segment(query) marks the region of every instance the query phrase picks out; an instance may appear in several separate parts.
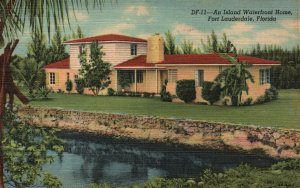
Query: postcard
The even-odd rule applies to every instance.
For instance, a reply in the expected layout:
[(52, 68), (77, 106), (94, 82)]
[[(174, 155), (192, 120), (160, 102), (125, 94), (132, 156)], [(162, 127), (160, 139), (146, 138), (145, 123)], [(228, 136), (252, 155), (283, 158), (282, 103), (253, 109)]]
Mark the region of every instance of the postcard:
[(188, 0), (184, 1), (176, 0), (107, 0), (81, 1), (77, 0), (59, 1), (37, 0), (30, 1), (12, 0), (1, 0), (0, 5), (0, 126), (1, 133), (0, 187), (85, 187), (89, 188), (118, 187), (299, 187), (300, 183), (300, 46), (300, 29), (299, 14), (300, 0), (251, 0)]

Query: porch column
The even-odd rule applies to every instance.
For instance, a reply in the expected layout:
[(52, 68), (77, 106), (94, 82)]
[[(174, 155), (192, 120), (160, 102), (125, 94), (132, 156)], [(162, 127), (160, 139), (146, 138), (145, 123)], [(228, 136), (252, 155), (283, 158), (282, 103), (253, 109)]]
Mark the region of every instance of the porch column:
[(116, 70), (115, 73), (116, 71), (115, 76), (115, 90), (118, 91), (118, 71), (116, 68)]
[(158, 70), (156, 68), (156, 93), (158, 93)]
[(135, 86), (135, 92), (137, 92), (137, 70), (136, 69), (134, 70), (135, 78), (134, 82)]

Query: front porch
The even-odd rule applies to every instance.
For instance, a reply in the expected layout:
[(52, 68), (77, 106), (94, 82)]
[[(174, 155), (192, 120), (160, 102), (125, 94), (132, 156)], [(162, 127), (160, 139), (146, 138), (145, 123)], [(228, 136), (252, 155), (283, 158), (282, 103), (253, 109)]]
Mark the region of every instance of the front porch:
[(115, 80), (118, 82), (115, 82), (115, 86), (116, 91), (120, 91), (141, 92), (147, 92), (152, 93), (159, 94), (163, 83), (166, 78), (167, 80), (167, 75), (168, 75), (166, 70), (161, 70), (152, 68), (150, 69), (142, 68), (139, 68), (135, 69), (118, 69), (114, 70), (115, 72)]

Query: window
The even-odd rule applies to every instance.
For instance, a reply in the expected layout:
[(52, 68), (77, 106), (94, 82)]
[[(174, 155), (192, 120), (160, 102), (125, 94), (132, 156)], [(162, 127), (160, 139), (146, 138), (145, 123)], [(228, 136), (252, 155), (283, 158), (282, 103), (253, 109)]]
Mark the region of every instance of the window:
[(122, 70), (118, 71), (118, 79), (126, 79), (130, 84), (135, 82), (135, 77), (134, 79), (135, 74), (133, 70)]
[(78, 75), (74, 75), (74, 80), (78, 80)]
[(259, 76), (260, 74), (260, 85), (267, 84), (265, 83), (270, 83), (270, 69), (260, 69), (259, 72), (260, 70)]
[(71, 80), (70, 79), (70, 73), (67, 73), (67, 81)]
[(50, 79), (50, 84), (56, 84), (55, 75), (55, 73), (54, 72), (50, 72), (50, 77), (49, 81)]
[(175, 69), (173, 70), (169, 70), (168, 73), (168, 81), (171, 82), (176, 82), (177, 80), (177, 70)]
[(220, 74), (223, 70), (222, 66), (219, 66), (219, 72)]
[(203, 86), (204, 78), (204, 70), (196, 70), (195, 75), (195, 85), (198, 87), (202, 87)]
[(79, 47), (79, 53), (82, 54), (84, 52), (86, 52), (86, 48), (84, 44), (81, 44)]
[(130, 45), (131, 55), (137, 55), (137, 44), (132, 44)]
[(137, 73), (137, 83), (143, 83), (143, 71), (142, 70), (138, 70)]

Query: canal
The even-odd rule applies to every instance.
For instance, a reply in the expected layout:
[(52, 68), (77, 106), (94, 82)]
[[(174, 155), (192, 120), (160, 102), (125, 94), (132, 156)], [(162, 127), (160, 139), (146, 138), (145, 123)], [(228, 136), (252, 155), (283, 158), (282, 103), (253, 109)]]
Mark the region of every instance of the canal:
[(263, 156), (232, 152), (221, 152), (188, 148), (166, 144), (152, 143), (141, 141), (137, 141), (125, 139), (113, 138), (81, 133), (71, 133), (62, 133), (60, 137), (66, 140), (65, 152), (62, 157), (57, 157), (54, 163), (46, 166), (46, 169), (53, 173), (63, 181), (64, 187), (84, 187), (89, 184), (93, 183), (108, 182), (120, 185), (137, 184), (142, 183), (155, 177), (177, 178), (200, 177), (202, 171), (209, 168), (215, 171), (221, 171), (227, 168), (235, 167), (246, 163), (261, 168), (268, 167), (277, 161), (274, 159)]

